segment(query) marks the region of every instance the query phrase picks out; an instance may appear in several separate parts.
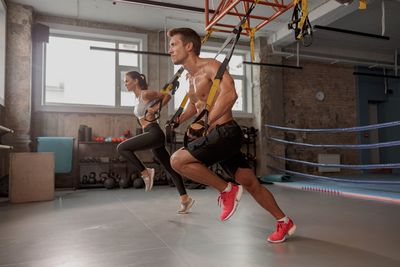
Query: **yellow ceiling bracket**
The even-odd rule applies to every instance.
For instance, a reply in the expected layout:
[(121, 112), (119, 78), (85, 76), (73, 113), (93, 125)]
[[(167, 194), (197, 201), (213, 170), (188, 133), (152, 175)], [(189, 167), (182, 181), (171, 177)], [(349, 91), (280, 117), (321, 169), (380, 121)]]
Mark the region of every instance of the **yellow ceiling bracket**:
[(210, 29), (211, 30), (208, 30), (206, 35), (204, 37), (201, 42), (202, 45), (207, 42), (209, 38), (214, 30)]
[(254, 50), (255, 45), (254, 41), (256, 30), (257, 32), (257, 28), (252, 28), (249, 33), (250, 41), (250, 47), (251, 59), (253, 63), (255, 59), (255, 48)]
[(366, 0), (360, 0), (359, 3), (359, 9), (363, 10), (366, 9), (367, 5)]
[[(304, 25), (307, 19), (308, 13), (308, 0), (300, 0), (301, 4), (301, 7), (302, 15), (299, 23), (298, 26), (299, 29), (303, 29), (303, 25)], [(299, 36), (298, 34), (297, 39), (301, 39), (303, 36), (303, 31), (300, 31)]]

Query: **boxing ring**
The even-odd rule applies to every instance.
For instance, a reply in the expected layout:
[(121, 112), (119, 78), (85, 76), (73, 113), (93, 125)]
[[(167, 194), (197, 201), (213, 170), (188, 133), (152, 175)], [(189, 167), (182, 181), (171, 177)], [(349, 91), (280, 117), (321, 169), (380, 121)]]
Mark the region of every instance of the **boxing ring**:
[[(282, 186), (305, 190), (362, 198), (366, 199), (381, 200), (400, 204), (400, 173), (384, 174), (371, 174), (331, 175), (327, 176), (314, 173), (301, 172), (272, 166), (268, 163), (268, 167), (282, 173), (284, 173), (294, 178), (288, 183), (276, 183)], [(364, 150), (400, 146), (400, 140), (381, 142), (366, 144), (314, 144), (302, 142), (291, 141), (274, 137), (275, 134), (280, 134), (290, 132), (312, 133), (325, 134), (356, 133), (385, 128), (400, 126), (400, 121), (389, 122), (363, 126), (344, 128), (304, 129), (298, 128), (293, 128), (266, 124), (265, 127), (270, 130), (272, 134), (268, 139), (271, 142), (285, 145), (285, 152), (288, 146), (298, 146), (303, 147), (305, 151), (313, 151), (313, 149), (328, 149), (332, 148), (340, 150)], [(313, 167), (335, 168), (362, 171), (377, 170), (396, 170), (400, 169), (400, 163), (359, 164), (325, 163), (320, 163), (308, 161), (298, 158), (290, 158), (285, 156), (268, 153), (267, 156), (274, 161), (286, 164), (288, 163)]]

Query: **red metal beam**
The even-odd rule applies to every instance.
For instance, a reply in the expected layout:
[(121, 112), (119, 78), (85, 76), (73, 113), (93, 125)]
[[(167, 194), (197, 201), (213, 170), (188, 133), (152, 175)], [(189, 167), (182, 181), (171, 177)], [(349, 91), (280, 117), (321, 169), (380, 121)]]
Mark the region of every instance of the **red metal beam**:
[(280, 10), (263, 22), (256, 26), (257, 30), (259, 30), (260, 29), (273, 20), (277, 17), (279, 16), (294, 6), (293, 2), (290, 3), (290, 4), (286, 6), (287, 7)]
[[(256, 4), (261, 5), (263, 5), (268, 6), (280, 8), (285, 8), (287, 5), (284, 4), (282, 0), (281, 2), (283, 3), (278, 3), (278, 1), (275, 1), (275, 3), (270, 2), (267, 0), (261, 0)], [(255, 1), (251, 0), (241, 0), (244, 2), (248, 2), (252, 3)]]
[[(216, 27), (218, 26), (228, 28), (233, 28), (237, 25), (222, 24), (218, 22), (223, 18), (228, 15), (238, 17), (240, 21), (249, 8), (250, 4), (254, 2), (253, 0), (221, 0), (211, 19), (209, 19), (209, 13), (210, 13), (208, 0), (205, 0), (206, 24), (206, 31), (212, 30), (217, 31)], [(284, 0), (258, 0), (257, 5), (265, 6), (262, 8), (271, 8), (274, 14), (268, 17), (264, 16), (250, 15), (247, 22), (249, 27), (251, 28), (250, 23), (250, 19), (262, 20), (262, 22), (255, 26), (256, 30), (258, 30), (294, 6), (293, 1), (287, 4), (284, 3)], [(238, 10), (237, 6), (241, 1), (243, 4), (243, 13)], [(249, 28), (245, 28), (248, 35), (250, 31)], [(226, 30), (218, 30), (224, 32)]]
[[(226, 0), (221, 0), (218, 6), (216, 11), (214, 12), (212, 17), (211, 20), (214, 20), (215, 18), (218, 14), (220, 10), (224, 8), (224, 5)], [(210, 0), (204, 0), (208, 2)]]
[[(264, 16), (250, 15), (249, 18), (260, 20), (264, 20), (267, 18)], [(242, 17), (246, 14), (244, 13), (228, 12), (228, 16), (229, 15), (235, 16)]]
[[(218, 11), (218, 16), (217, 16), (207, 25), (205, 30), (207, 31), (211, 29), (214, 25), (226, 15), (232, 8), (238, 4), (241, 0), (234, 0), (228, 7), (223, 10), (222, 9), (220, 14)], [(207, 1), (209, 0), (204, 0)]]

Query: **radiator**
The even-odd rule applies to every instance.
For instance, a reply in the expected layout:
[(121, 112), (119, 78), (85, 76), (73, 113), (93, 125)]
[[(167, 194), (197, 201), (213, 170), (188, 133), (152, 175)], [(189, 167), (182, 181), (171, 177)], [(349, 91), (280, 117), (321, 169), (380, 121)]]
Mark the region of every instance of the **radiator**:
[[(318, 154), (318, 163), (325, 164), (340, 164), (340, 154)], [(340, 168), (330, 167), (318, 167), (318, 171), (321, 172), (340, 172), (341, 169)]]

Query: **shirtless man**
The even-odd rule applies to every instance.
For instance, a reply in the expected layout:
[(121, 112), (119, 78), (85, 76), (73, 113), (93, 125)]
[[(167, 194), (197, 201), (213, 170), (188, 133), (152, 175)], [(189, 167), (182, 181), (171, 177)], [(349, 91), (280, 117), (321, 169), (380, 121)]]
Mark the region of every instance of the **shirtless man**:
[[(227, 220), (235, 211), (242, 194), (242, 185), (261, 206), (272, 214), (277, 219), (277, 228), (266, 240), (275, 243), (283, 242), (287, 235), (293, 234), (296, 227), (291, 219), (284, 214), (277, 204), (272, 194), (260, 184), (250, 166), (240, 150), (242, 142), (242, 130), (233, 119), (232, 108), (237, 98), (233, 80), (229, 73), (225, 71), (219, 87), (215, 96), (213, 104), (209, 111), (208, 123), (209, 127), (207, 134), (189, 143), (187, 147), (176, 151), (171, 158), (171, 165), (179, 173), (197, 182), (211, 186), (220, 191), (219, 202), (222, 207), (220, 218), (223, 221)], [(178, 119), (179, 124), (193, 117), (204, 109), (213, 80), (221, 63), (213, 59), (199, 57), (201, 45), (200, 36), (190, 28), (177, 28), (169, 31), (170, 42), (169, 53), (174, 64), (181, 65), (188, 71), (189, 83), (189, 92), (190, 102), (188, 106)], [(231, 174), (240, 185), (228, 183), (215, 174), (206, 167), (218, 162), (224, 170)], [(193, 125), (192, 129), (200, 126)]]

